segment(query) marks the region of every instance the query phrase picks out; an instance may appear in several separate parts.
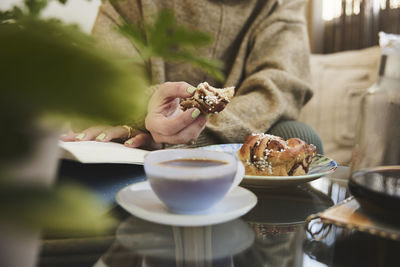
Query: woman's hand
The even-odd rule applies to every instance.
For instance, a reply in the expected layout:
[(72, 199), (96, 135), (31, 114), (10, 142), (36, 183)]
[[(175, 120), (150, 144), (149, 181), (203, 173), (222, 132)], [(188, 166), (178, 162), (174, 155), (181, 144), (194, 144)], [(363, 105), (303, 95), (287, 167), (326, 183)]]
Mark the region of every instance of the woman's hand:
[(135, 148), (137, 147), (151, 149), (160, 149), (163, 145), (155, 143), (150, 134), (133, 129), (128, 126), (117, 126), (113, 127), (109, 126), (95, 126), (78, 133), (69, 133), (62, 136), (61, 140), (68, 142), (69, 141), (89, 141), (93, 140), (103, 142), (117, 141), (124, 142), (124, 146)]
[(204, 128), (206, 123), (206, 117), (196, 108), (189, 109), (183, 112), (179, 106), (180, 98), (187, 98), (193, 95), (195, 88), (184, 82), (166, 82), (155, 92), (150, 100), (148, 107), (148, 114), (145, 119), (146, 129), (151, 133), (146, 133), (131, 128), (127, 126), (95, 126), (78, 133), (70, 133), (62, 136), (60, 140), (67, 141), (89, 141), (93, 140), (103, 142), (117, 141), (124, 142), (124, 145), (130, 147), (138, 147), (152, 149), (161, 149), (162, 143), (175, 144), (180, 144), (193, 143)]
[(204, 128), (207, 121), (205, 115), (201, 114), (199, 109), (194, 108), (183, 111), (180, 109), (179, 104), (180, 98), (187, 98), (192, 96), (196, 88), (184, 82), (166, 82), (155, 92), (150, 100), (148, 108), (148, 114), (145, 121), (146, 128), (151, 134), (155, 143), (181, 144), (194, 143)]

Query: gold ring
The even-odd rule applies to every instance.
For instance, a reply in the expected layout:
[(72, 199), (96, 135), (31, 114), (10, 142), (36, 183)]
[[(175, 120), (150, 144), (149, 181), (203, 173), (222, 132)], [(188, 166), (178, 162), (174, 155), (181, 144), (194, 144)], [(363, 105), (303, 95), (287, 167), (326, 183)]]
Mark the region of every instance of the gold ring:
[(130, 139), (132, 136), (133, 132), (133, 128), (127, 125), (122, 125), (122, 127), (128, 130), (128, 135), (127, 139)]

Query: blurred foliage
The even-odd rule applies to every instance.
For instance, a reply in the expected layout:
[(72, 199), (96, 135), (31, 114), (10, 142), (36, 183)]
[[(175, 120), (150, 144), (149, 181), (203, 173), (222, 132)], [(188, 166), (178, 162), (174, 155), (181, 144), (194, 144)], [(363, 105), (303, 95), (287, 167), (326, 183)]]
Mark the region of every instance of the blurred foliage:
[[(125, 22), (119, 27), (119, 31), (126, 36), (138, 49), (143, 60), (121, 58), (121, 57), (99, 49), (93, 39), (73, 26), (67, 26), (54, 19), (43, 20), (38, 17), (50, 0), (24, 0), (24, 7), (14, 7), (8, 11), (0, 11), (0, 56), (2, 63), (0, 67), (0, 91), (4, 97), (0, 99), (0, 123), (7, 126), (7, 131), (0, 131), (0, 139), (9, 140), (0, 152), (0, 164), (3, 159), (11, 159), (27, 152), (34, 137), (30, 131), (32, 119), (48, 114), (55, 116), (61, 114), (70, 118), (85, 118), (94, 123), (112, 124), (116, 125), (138, 120), (143, 114), (146, 102), (141, 95), (151, 78), (150, 65), (143, 64), (156, 57), (171, 61), (188, 62), (200, 67), (220, 80), (223, 79), (220, 62), (198, 56), (194, 49), (208, 44), (213, 41), (207, 34), (178, 25), (170, 11), (163, 10), (156, 18), (154, 24), (147, 24), (142, 27), (131, 25)], [(67, 0), (52, 0), (65, 4)], [(13, 109), (12, 118), (7, 114)]]
[(86, 235), (99, 234), (109, 229), (115, 225), (115, 221), (106, 215), (105, 207), (97, 196), (80, 185), (72, 184), (64, 184), (51, 189), (38, 185), (27, 185), (23, 186), (19, 183), (5, 182), (3, 178), (0, 184), (0, 199), (1, 203), (8, 203), (8, 205), (0, 205), (0, 221), (4, 224), (8, 224), (19, 227), (38, 228), (44, 228), (47, 235)]
[(30, 123), (36, 118), (49, 114), (54, 116), (60, 114), (69, 117), (85, 117), (99, 123), (117, 124), (134, 119), (138, 116), (145, 107), (141, 92), (145, 91), (146, 82), (143, 67), (121, 60), (116, 60), (117, 56), (100, 50), (90, 36), (84, 34), (72, 27), (63, 26), (57, 23), (52, 23), (28, 17), (24, 17), (15, 23), (4, 24), (0, 25), (0, 56), (1, 60), (0, 69), (0, 91), (2, 95), (0, 99), (0, 125), (7, 125), (7, 131), (0, 131), (0, 140), (8, 140), (0, 151), (0, 159), (9, 158), (19, 155), (27, 150), (32, 136)]
[(0, 22), (10, 20), (16, 20), (22, 18), (23, 16), (38, 17), (39, 17), (41, 13), (48, 4), (48, 3), (52, 1), (56, 1), (62, 4), (67, 4), (65, 3), (69, 0), (24, 0), (23, 2), (23, 6), (13, 6), (11, 10), (1, 11), (0, 9)]
[[(127, 60), (121, 60), (120, 56), (100, 49), (91, 37), (81, 32), (77, 27), (65, 25), (54, 19), (40, 19), (39, 16), (48, 1), (25, 0), (24, 6), (0, 12), (0, 108), (0, 124), (3, 128), (0, 132), (1, 147), (0, 154), (0, 222), (4, 224), (45, 229), (46, 233), (69, 233), (82, 234), (99, 233), (113, 225), (113, 221), (104, 214), (104, 207), (95, 195), (88, 190), (76, 185), (62, 185), (49, 189), (25, 182), (17, 184), (18, 176), (8, 180), (6, 173), (9, 163), (29, 155), (28, 153), (43, 133), (40, 124), (41, 118), (56, 118), (61, 122), (67, 119), (83, 118), (94, 123), (102, 123), (115, 124), (133, 120), (142, 115), (146, 105), (142, 95), (149, 82), (145, 78), (144, 66), (135, 64)], [(34, 183), (36, 177), (30, 177)]]
[(135, 47), (137, 47), (144, 61), (154, 57), (162, 58), (167, 61), (185, 62), (190, 63), (204, 70), (216, 78), (220, 81), (224, 81), (224, 76), (221, 70), (223, 66), (222, 62), (197, 55), (195, 48), (204, 46), (212, 43), (212, 38), (206, 33), (187, 28), (177, 23), (172, 12), (168, 10), (162, 10), (153, 24), (145, 24), (142, 28), (129, 24), (125, 22), (119, 27), (119, 31), (131, 40)]
[(47, 232), (99, 232), (111, 226), (113, 222), (108, 218), (102, 216), (103, 212), (96, 197), (86, 189), (76, 185), (66, 185), (50, 189), (11, 182), (18, 179), (6, 179), (5, 170), (8, 163), (25, 157), (41, 135), (39, 121), (43, 118), (53, 117), (59, 122), (76, 118), (87, 120), (94, 124), (124, 124), (142, 117), (145, 111), (146, 103), (143, 93), (150, 83), (150, 65), (146, 64), (151, 58), (158, 57), (168, 61), (188, 62), (201, 68), (222, 81), (221, 63), (196, 55), (195, 48), (209, 44), (212, 40), (208, 35), (179, 26), (170, 11), (164, 11), (159, 14), (153, 25), (146, 25), (139, 27), (123, 23), (118, 30), (130, 39), (139, 50), (142, 60), (123, 58), (119, 55), (100, 49), (92, 37), (81, 32), (76, 26), (65, 25), (56, 19), (41, 19), (40, 14), (49, 2), (56, 1), (65, 4), (68, 0), (24, 0), (22, 6), (15, 6), (9, 10), (0, 12), (0, 124), (2, 128), (0, 132), (0, 222), (24, 226), (45, 228)]

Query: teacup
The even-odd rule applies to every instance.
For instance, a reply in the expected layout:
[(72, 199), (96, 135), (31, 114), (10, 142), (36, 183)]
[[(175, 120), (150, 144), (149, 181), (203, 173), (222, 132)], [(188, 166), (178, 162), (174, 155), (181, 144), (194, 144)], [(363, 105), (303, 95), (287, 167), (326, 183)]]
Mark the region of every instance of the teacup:
[(171, 149), (169, 150), (160, 150), (147, 154), (144, 161), (144, 169), (149, 182), (153, 190), (159, 199), (174, 213), (198, 213), (205, 212), (221, 200), (226, 194), (240, 183), (244, 175), (244, 166), (234, 155), (222, 152), (192, 149)]

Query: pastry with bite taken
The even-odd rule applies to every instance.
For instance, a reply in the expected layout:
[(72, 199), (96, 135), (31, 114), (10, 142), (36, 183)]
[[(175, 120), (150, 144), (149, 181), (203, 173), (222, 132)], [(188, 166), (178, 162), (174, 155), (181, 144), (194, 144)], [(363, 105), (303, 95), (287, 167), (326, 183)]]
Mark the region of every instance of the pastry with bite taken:
[(260, 133), (256, 133), (248, 136), (238, 153), (239, 158), (245, 167), (246, 175), (267, 176), (298, 176), (307, 174), (311, 163), (313, 159), (317, 154), (316, 146), (310, 145), (298, 138), (293, 138), (286, 140), (280, 137), (272, 135)]
[(207, 82), (203, 82), (198, 85), (192, 97), (182, 100), (180, 104), (182, 110), (186, 110), (194, 107), (199, 109), (203, 114), (215, 114), (221, 112), (231, 100), (234, 94), (234, 87), (221, 88), (217, 88), (210, 86)]

